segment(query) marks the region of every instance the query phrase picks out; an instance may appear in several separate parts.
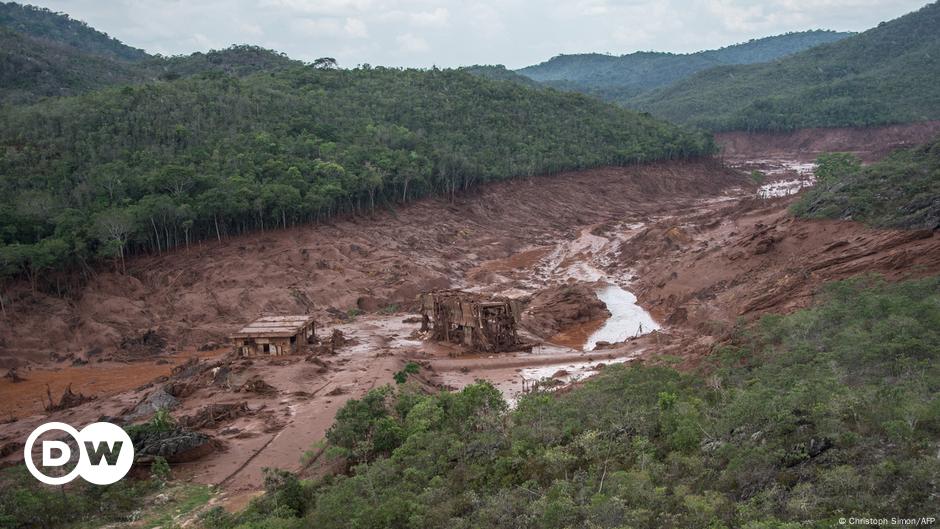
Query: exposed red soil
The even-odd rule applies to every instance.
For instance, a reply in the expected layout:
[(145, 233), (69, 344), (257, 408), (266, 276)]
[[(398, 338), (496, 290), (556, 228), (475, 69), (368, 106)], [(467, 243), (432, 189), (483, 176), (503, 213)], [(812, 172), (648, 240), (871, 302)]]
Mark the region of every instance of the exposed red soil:
[[(621, 258), (633, 264), (640, 278), (635, 291), (643, 305), (666, 322), (688, 326), (703, 332), (712, 332), (714, 324), (729, 324), (739, 317), (752, 317), (768, 312), (786, 312), (807, 305), (821, 284), (865, 273), (877, 273), (891, 279), (940, 274), (940, 233), (928, 231), (878, 230), (854, 222), (798, 219), (788, 215), (787, 206), (795, 197), (767, 201), (753, 200), (661, 221), (623, 246)], [(682, 241), (665, 237), (669, 230), (679, 230), (687, 237)]]
[(162, 362), (149, 361), (127, 362), (116, 362), (110, 361), (80, 365), (48, 365), (26, 370), (20, 369), (18, 374), (26, 380), (18, 383), (0, 383), (0, 420), (13, 416), (26, 417), (43, 411), (44, 402), (48, 402), (47, 395), (47, 387), (55, 399), (59, 398), (67, 386), (72, 385), (72, 392), (103, 398), (146, 384), (157, 377), (169, 375), (173, 367), (184, 362), (193, 357), (204, 358), (221, 355), (220, 351), (182, 353), (167, 358)]
[(589, 327), (597, 328), (597, 322), (603, 322), (611, 315), (604, 303), (597, 298), (594, 284), (582, 283), (564, 284), (545, 289), (533, 296), (523, 314), (522, 324), (539, 337), (548, 338), (561, 334), (562, 341), (554, 342), (577, 347), (583, 345), (586, 339), (574, 343), (572, 339), (576, 336), (586, 332)]
[(722, 156), (729, 160), (784, 159), (799, 161), (812, 161), (823, 152), (853, 152), (868, 162), (882, 158), (892, 151), (925, 143), (940, 134), (940, 121), (925, 121), (916, 123), (862, 128), (818, 128), (776, 133), (764, 132), (725, 132), (715, 134), (716, 141), (722, 148)]
[[(937, 233), (873, 230), (853, 222), (793, 220), (785, 210), (793, 197), (760, 201), (742, 173), (709, 161), (594, 170), (494, 184), (454, 202), (426, 200), (364, 219), (257, 234), (130, 262), (127, 276), (103, 271), (72, 300), (31, 293), (25, 285), (14, 288), (12, 315), (0, 325), (0, 361), (25, 365), (16, 372), (26, 381), (0, 378), (0, 410), (20, 409), (18, 421), (0, 425), (0, 444), (21, 442), (37, 424), (56, 419), (79, 425), (125, 413), (165, 383), (147, 384), (190, 356), (219, 357), (225, 348), (196, 353), (207, 341), (223, 343), (230, 332), (262, 313), (313, 313), (320, 323), (318, 334), (325, 339), (337, 327), (351, 341), (332, 354), (316, 357), (262, 358), (225, 365), (192, 383), (171, 380), (180, 402), (172, 415), (190, 418), (224, 447), (202, 459), (173, 468), (177, 477), (220, 486), (236, 506), (259, 490), (264, 466), (312, 473), (329, 471), (325, 462), (300, 459), (323, 436), (343, 403), (385, 383), (408, 361), (419, 362), (421, 387), (459, 387), (481, 377), (492, 381), (508, 396), (516, 395), (534, 368), (552, 373), (592, 370), (599, 364), (645, 356), (706, 354), (739, 318), (803, 307), (824, 282), (866, 272), (880, 272), (891, 278), (940, 273), (940, 237)], [(528, 353), (453, 356), (454, 348), (421, 340), (417, 323), (405, 313), (420, 291), (446, 286), (541, 299), (544, 342)], [(579, 348), (604, 321), (581, 265), (627, 285), (664, 328), (588, 354)], [(79, 358), (126, 354), (120, 344), (139, 344), (150, 328), (159, 336), (136, 353), (142, 360), (69, 366), (49, 361), (51, 351), (60, 357)], [(45, 394), (47, 381), (55, 397), (72, 381), (74, 390), (98, 399), (55, 413), (43, 413), (36, 396)], [(741, 160), (765, 160), (762, 141), (736, 143)], [(355, 306), (376, 312), (346, 321), (339, 316)], [(206, 422), (207, 406), (237, 411)], [(164, 347), (165, 365), (145, 356)], [(560, 295), (571, 282), (582, 291), (576, 296)], [(811, 145), (790, 158), (811, 157)], [(17, 459), (11, 451), (0, 464)]]
[(561, 345), (576, 349), (582, 347), (588, 340), (592, 334), (603, 326), (605, 319), (594, 319), (596, 320), (585, 321), (566, 326), (556, 334), (550, 337), (548, 341)]
[(421, 291), (448, 286), (462, 279), (467, 271), (485, 261), (505, 259), (534, 246), (549, 245), (575, 227), (613, 217), (641, 215), (741, 181), (738, 176), (709, 162), (688, 162), (625, 168), (607, 168), (493, 184), (476, 195), (462, 197), (454, 205), (442, 200), (425, 200), (369, 219), (344, 220), (333, 225), (257, 234), (216, 243), (208, 243), (157, 257), (139, 258), (129, 264), (127, 275), (101, 272), (73, 300), (32, 293), (23, 285), (7, 294), (16, 299), (11, 317), (0, 325), (0, 358), (41, 361), (52, 351), (78, 354), (95, 347), (115, 352), (123, 339), (153, 327), (179, 350), (224, 339), (232, 330), (264, 313), (313, 313), (323, 318), (330, 307), (346, 311), (367, 298), (376, 306), (411, 304)]

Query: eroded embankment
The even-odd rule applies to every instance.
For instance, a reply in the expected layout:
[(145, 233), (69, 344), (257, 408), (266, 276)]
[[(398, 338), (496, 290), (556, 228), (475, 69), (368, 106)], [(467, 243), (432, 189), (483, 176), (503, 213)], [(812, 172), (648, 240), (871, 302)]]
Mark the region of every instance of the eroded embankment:
[(865, 161), (874, 161), (897, 149), (915, 146), (930, 140), (940, 134), (940, 120), (914, 123), (862, 128), (827, 128), (805, 129), (788, 132), (724, 132), (715, 134), (716, 141), (722, 148), (722, 157), (731, 161), (770, 159), (782, 159), (800, 161), (812, 161), (823, 152), (853, 152)]

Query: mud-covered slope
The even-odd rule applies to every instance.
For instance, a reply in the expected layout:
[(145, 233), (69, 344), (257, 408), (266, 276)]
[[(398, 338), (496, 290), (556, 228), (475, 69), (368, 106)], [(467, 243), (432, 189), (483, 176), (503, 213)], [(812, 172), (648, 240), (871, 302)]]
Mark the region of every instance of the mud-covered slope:
[(752, 318), (767, 312), (785, 312), (807, 305), (820, 286), (827, 282), (861, 274), (877, 273), (894, 280), (909, 277), (919, 277), (940, 273), (940, 233), (927, 230), (877, 230), (856, 222), (798, 219), (787, 212), (792, 197), (766, 201), (758, 199), (669, 219), (653, 225), (645, 232), (627, 242), (621, 249), (621, 266), (634, 266), (640, 279), (636, 293), (644, 305), (669, 324), (681, 325), (719, 336), (740, 317)]
[(243, 323), (263, 313), (311, 313), (322, 316), (359, 307), (370, 309), (407, 305), (422, 290), (450, 285), (482, 261), (509, 257), (525, 248), (555, 243), (560, 237), (572, 237), (579, 227), (612, 218), (644, 218), (668, 205), (681, 205), (741, 183), (740, 176), (709, 161), (592, 170), (489, 185), (477, 195), (460, 197), (453, 204), (443, 200), (427, 200), (393, 211), (377, 212), (375, 219), (359, 218), (319, 227), (299, 227), (191, 246), (154, 258), (140, 258), (128, 263), (128, 275), (99, 270), (89, 284), (68, 298), (33, 292), (24, 281), (6, 293), (12, 301), (0, 331), (0, 355), (9, 365), (23, 359), (43, 360), (52, 352), (83, 354), (94, 347), (113, 352), (124, 338), (152, 328), (179, 349), (219, 340)]

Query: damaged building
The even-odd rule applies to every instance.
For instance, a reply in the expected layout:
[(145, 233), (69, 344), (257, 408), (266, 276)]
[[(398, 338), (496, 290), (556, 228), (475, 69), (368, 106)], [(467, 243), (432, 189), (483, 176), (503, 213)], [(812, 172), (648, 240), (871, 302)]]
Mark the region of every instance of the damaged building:
[(294, 315), (292, 316), (267, 316), (259, 318), (232, 335), (235, 352), (241, 356), (270, 355), (288, 355), (306, 351), (307, 345), (316, 341), (314, 318), (308, 315)]
[(431, 331), (431, 339), (464, 345), (472, 350), (482, 352), (501, 352), (517, 350), (525, 348), (518, 336), (517, 329), (521, 314), (521, 306), (517, 300), (506, 298), (492, 298), (473, 293), (455, 290), (441, 290), (423, 294), (421, 298), (422, 314), (422, 331)]

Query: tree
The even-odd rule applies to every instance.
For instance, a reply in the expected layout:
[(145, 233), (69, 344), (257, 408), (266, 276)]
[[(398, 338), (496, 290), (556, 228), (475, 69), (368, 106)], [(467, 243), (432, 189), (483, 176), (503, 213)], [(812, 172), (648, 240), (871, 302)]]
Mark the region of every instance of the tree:
[(338, 68), (338, 65), (336, 59), (331, 57), (323, 57), (315, 60), (312, 64), (313, 68), (320, 69), (330, 70)]
[(112, 208), (99, 213), (95, 218), (95, 225), (99, 236), (104, 242), (101, 252), (105, 255), (113, 256), (117, 255), (120, 259), (122, 273), (126, 272), (125, 255), (125, 249), (128, 241), (128, 237), (132, 231), (134, 226), (133, 215), (125, 209)]
[(841, 180), (858, 172), (861, 168), (861, 161), (855, 154), (840, 152), (821, 154), (816, 161), (816, 167), (814, 171), (818, 184), (825, 189), (829, 189)]

